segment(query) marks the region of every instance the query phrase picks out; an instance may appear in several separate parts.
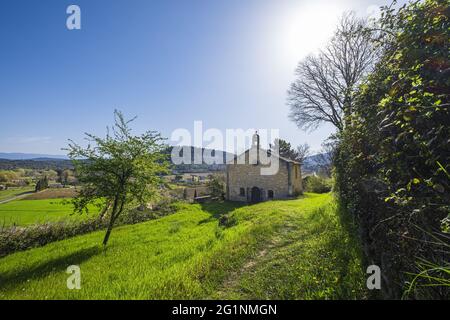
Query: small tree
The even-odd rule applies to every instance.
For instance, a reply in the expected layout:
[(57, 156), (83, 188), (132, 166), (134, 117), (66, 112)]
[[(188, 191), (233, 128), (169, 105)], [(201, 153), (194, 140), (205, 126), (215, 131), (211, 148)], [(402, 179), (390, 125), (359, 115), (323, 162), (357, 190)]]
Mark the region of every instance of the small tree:
[(225, 196), (225, 183), (224, 178), (223, 176), (215, 175), (211, 175), (209, 176), (208, 187), (210, 188), (212, 197), (217, 198), (221, 200), (223, 200)]
[(104, 139), (91, 134), (86, 133), (87, 139), (90, 143), (87, 147), (83, 147), (70, 140), (68, 148), (69, 156), (74, 164), (77, 176), (82, 185), (80, 192), (73, 200), (74, 212), (79, 213), (88, 212), (87, 205), (92, 204), (104, 203), (104, 215), (109, 218), (108, 227), (102, 244), (106, 246), (115, 222), (120, 215), (126, 210), (147, 202), (158, 197), (163, 181), (161, 175), (168, 172), (167, 155), (162, 154), (164, 149), (163, 139), (160, 134), (154, 131), (149, 131), (139, 136), (132, 136), (129, 124), (133, 119), (126, 121), (122, 113), (116, 110), (114, 113), (115, 117), (115, 123), (112, 129), (113, 133), (108, 132)]

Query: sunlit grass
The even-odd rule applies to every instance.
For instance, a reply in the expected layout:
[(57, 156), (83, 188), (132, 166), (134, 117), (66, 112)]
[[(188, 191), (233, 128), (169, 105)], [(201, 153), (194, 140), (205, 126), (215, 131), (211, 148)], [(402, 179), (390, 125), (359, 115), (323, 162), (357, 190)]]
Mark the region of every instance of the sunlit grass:
[[(16, 253), (0, 259), (0, 299), (203, 299), (219, 295), (224, 298), (232, 298), (238, 296), (256, 298), (312, 298), (359, 297), (360, 293), (357, 282), (361, 280), (358, 260), (354, 249), (336, 220), (332, 209), (316, 210), (330, 205), (331, 195), (308, 195), (302, 199), (289, 201), (273, 201), (250, 206), (232, 203), (180, 205), (178, 212), (172, 215), (140, 224), (120, 227), (114, 230), (106, 253), (100, 246), (103, 235), (101, 231), (49, 244), (44, 247)], [(81, 290), (67, 290), (65, 269), (72, 263), (81, 267)], [(231, 227), (219, 226), (219, 217), (224, 214), (233, 215), (238, 223)], [(267, 247), (269, 260), (258, 260), (253, 269), (242, 269)], [(233, 283), (233, 289), (229, 285), (229, 279), (241, 270), (245, 270)], [(250, 285), (252, 281), (251, 273), (254, 273), (254, 284)], [(355, 287), (355, 291), (350, 290), (351, 282)], [(279, 239), (279, 245), (270, 246)]]
[(98, 212), (100, 210), (95, 206), (90, 206), (90, 215), (82, 214), (84, 215), (73, 214), (73, 206), (65, 200), (57, 199), (44, 199), (42, 200), (16, 200), (2, 204), (0, 204), (0, 225), (8, 226), (13, 225), (23, 226), (40, 223), (64, 220), (78, 221), (89, 217)]

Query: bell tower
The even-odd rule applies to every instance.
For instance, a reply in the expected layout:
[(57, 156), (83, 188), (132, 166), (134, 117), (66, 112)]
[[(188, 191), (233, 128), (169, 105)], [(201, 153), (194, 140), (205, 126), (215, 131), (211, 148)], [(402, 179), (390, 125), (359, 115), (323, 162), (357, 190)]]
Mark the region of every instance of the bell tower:
[(255, 131), (255, 133), (252, 138), (252, 150), (256, 151), (256, 157), (257, 161), (256, 164), (259, 164), (260, 162), (260, 137), (257, 131)]

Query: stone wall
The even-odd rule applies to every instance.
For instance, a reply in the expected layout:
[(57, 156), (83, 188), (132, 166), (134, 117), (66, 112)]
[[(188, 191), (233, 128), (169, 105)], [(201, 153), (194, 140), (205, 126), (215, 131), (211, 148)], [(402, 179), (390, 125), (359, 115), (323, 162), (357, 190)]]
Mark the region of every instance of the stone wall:
[[(227, 199), (234, 201), (251, 202), (251, 190), (254, 186), (260, 188), (262, 192), (262, 201), (268, 200), (268, 191), (273, 190), (273, 199), (286, 199), (302, 192), (301, 177), (301, 173), (299, 165), (280, 160), (278, 173), (274, 175), (261, 175), (261, 171), (262, 165), (244, 164), (231, 164), (227, 165)], [(241, 188), (244, 188), (245, 195), (241, 195)], [(297, 175), (294, 173), (297, 169)], [(290, 182), (291, 187), (288, 186)]]
[(298, 195), (302, 193), (303, 192), (302, 179), (301, 166), (298, 164), (294, 164), (293, 173), (293, 181), (292, 179), (293, 185), (293, 189), (294, 195)]

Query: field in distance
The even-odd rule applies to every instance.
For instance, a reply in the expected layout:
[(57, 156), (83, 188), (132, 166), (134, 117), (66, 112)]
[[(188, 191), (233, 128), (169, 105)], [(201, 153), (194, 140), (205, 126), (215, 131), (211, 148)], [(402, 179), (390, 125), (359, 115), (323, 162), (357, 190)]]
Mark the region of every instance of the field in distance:
[(0, 204), (0, 225), (5, 226), (17, 225), (18, 226), (25, 226), (35, 224), (65, 220), (77, 221), (91, 217), (99, 212), (98, 208), (94, 206), (90, 206), (90, 215), (73, 214), (73, 206), (69, 203), (70, 197), (74, 195), (74, 189), (64, 188), (60, 189), (48, 189), (41, 192), (28, 194), (23, 198), (3, 203)]

